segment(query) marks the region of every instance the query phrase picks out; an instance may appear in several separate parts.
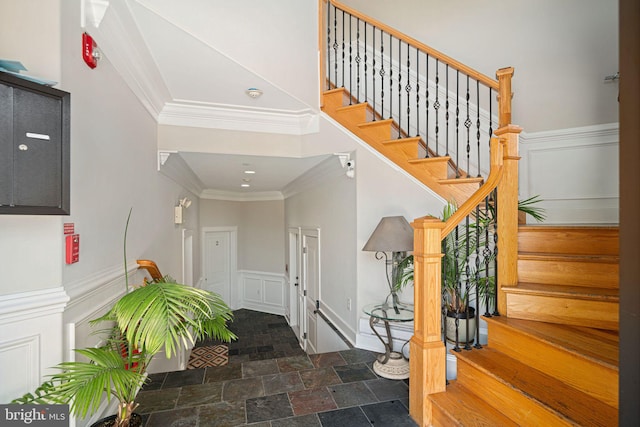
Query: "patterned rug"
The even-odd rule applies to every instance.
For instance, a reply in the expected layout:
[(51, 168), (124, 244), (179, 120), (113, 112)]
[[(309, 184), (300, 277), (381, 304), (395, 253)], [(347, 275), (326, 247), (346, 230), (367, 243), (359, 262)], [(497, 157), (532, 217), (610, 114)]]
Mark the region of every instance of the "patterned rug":
[(205, 346), (193, 348), (191, 352), (187, 367), (187, 369), (194, 369), (217, 366), (222, 366), (228, 364), (228, 345), (221, 345)]

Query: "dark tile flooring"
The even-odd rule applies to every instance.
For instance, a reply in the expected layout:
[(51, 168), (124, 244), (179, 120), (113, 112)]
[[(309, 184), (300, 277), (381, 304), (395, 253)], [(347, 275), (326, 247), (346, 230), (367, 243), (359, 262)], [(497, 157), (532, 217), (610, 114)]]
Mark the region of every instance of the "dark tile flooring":
[[(394, 381), (378, 377), (371, 368), (377, 354), (359, 349), (313, 355), (306, 355), (299, 346), (294, 334), (283, 317), (244, 309), (234, 312), (235, 318), (230, 328), (239, 338), (229, 345), (229, 362), (226, 366), (152, 374), (136, 399), (141, 405), (136, 411), (144, 415), (145, 427), (198, 427), (239, 426), (272, 427), (305, 427), (324, 426), (357, 427), (361, 426), (392, 427), (417, 426), (408, 415), (408, 385), (406, 381)], [(197, 344), (210, 345), (211, 341)]]

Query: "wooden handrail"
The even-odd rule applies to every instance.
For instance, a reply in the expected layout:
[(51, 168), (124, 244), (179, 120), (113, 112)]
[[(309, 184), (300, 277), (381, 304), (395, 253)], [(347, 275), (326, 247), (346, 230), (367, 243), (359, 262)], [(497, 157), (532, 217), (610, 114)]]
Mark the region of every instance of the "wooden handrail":
[(499, 90), (499, 82), (479, 72), (431, 47), (379, 21), (361, 13), (337, 1), (321, 0), (322, 2), (331, 4), (355, 17), (376, 27), (414, 47), (422, 51), (455, 69), (471, 77), (489, 87), (495, 90)]
[(484, 200), (498, 185), (503, 175), (504, 146), (505, 142), (498, 138), (491, 138), (491, 166), (490, 173), (487, 179), (479, 189), (456, 210), (446, 222), (441, 234), (442, 241), (448, 234), (452, 232), (461, 221), (472, 212), (474, 208)]

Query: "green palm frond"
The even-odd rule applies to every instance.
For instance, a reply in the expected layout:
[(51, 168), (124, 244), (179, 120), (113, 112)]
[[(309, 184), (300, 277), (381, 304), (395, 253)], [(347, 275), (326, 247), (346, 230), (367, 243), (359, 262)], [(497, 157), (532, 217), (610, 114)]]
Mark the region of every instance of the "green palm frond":
[(226, 327), (226, 322), (232, 318), (231, 310), (219, 296), (204, 290), (169, 282), (158, 282), (138, 288), (121, 298), (103, 319), (112, 319), (116, 321), (121, 332), (128, 342), (133, 343), (146, 352), (155, 354), (164, 346), (167, 357), (175, 353), (180, 344), (193, 344), (198, 337), (211, 336), (229, 341), (235, 337)]
[(518, 210), (525, 213), (529, 215), (539, 222), (543, 222), (546, 218), (546, 212), (544, 208), (534, 205), (544, 200), (541, 199), (539, 195), (535, 195), (524, 200), (520, 200), (518, 203)]
[[(55, 367), (63, 372), (53, 375), (51, 381), (56, 385), (53, 395), (59, 401), (71, 402), (71, 412), (82, 417), (86, 416), (89, 412), (94, 413), (98, 408), (105, 394), (109, 401), (113, 395), (119, 402), (132, 402), (145, 379), (145, 375), (134, 369), (128, 370), (125, 365), (127, 361), (122, 356), (120, 352), (107, 347), (91, 348), (75, 350), (78, 354), (87, 358), (89, 362), (76, 361), (61, 363)], [(139, 355), (133, 360), (144, 364), (143, 356)]]

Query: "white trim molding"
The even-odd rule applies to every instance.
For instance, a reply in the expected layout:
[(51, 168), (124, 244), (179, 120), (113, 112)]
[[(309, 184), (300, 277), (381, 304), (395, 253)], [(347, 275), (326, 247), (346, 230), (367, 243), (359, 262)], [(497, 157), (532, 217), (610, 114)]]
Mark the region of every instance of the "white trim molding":
[(245, 270), (238, 271), (239, 295), (239, 307), (285, 316), (285, 284), (286, 282), (284, 274)]
[(546, 224), (617, 224), (619, 220), (618, 154), (619, 150), (619, 123), (607, 124), (532, 133), (522, 133), (520, 137), (520, 199), (538, 195), (543, 200), (540, 205), (546, 210)]

